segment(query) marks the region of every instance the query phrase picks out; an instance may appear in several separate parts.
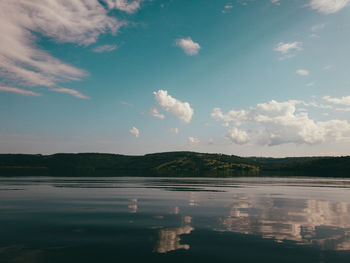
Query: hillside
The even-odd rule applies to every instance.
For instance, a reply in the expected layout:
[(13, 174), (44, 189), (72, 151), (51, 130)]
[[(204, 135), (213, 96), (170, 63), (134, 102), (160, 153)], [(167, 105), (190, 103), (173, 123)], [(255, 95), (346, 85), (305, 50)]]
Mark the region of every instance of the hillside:
[(192, 152), (169, 152), (165, 153), (148, 154), (141, 156), (132, 156), (111, 154), (91, 153), (69, 154), (39, 155), (9, 154), (0, 154), (0, 175), (6, 176), (19, 175), (27, 175), (34, 176), (38, 175), (57, 176), (225, 176), (248, 175), (260, 175), (265, 173), (284, 172), (293, 172), (293, 174), (306, 173), (311, 175), (315, 174), (325, 176), (348, 176), (350, 173), (350, 157), (309, 157), (287, 158), (263, 158), (251, 157), (247, 158), (231, 155), (198, 153)]

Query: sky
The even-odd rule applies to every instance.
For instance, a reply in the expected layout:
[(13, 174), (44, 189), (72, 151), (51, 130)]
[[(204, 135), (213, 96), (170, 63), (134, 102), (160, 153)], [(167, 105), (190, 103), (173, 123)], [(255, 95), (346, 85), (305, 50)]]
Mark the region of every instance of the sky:
[(138, 155), (148, 153), (172, 151), (191, 151), (221, 153), (245, 156), (287, 156), (350, 155), (350, 0), (133, 0), (2, 0), (0, 7), (0, 153), (16, 153), (49, 154), (60, 152), (100, 152)]

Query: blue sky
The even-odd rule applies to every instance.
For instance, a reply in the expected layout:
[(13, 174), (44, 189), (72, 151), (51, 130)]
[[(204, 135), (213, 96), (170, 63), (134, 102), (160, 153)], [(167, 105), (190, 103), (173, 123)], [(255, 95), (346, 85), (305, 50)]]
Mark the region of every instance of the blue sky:
[(223, 153), (253, 156), (350, 155), (350, 70), (349, 49), (350, 11), (348, 0), (255, 0), (225, 1), (221, 0), (161, 1), (92, 0), (70, 1), (61, 0), (49, 1), (38, 0), (27, 2), (12, 0), (0, 2), (0, 32), (2, 36), (0, 47), (0, 153), (105, 152), (135, 154), (180, 150)]

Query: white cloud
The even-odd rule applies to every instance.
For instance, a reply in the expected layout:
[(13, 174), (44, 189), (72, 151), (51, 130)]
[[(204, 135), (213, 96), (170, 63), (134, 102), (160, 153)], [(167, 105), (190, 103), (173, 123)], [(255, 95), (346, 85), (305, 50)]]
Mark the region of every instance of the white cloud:
[(137, 138), (138, 138), (140, 133), (139, 134), (139, 130), (135, 127), (133, 127), (128, 131), (135, 136)]
[(19, 88), (13, 87), (0, 86), (0, 92), (9, 92), (18, 94), (28, 96), (43, 96), (39, 93), (35, 92)]
[(334, 109), (334, 107), (330, 105), (326, 105), (318, 103), (314, 101), (310, 101), (312, 102), (301, 102), (301, 104), (303, 104), (305, 106), (309, 107), (313, 107), (321, 109)]
[(98, 46), (92, 49), (93, 51), (97, 53), (110, 52), (118, 48), (117, 47), (116, 45), (107, 45), (109, 44), (105, 45)]
[(287, 42), (289, 43), (280, 42), (275, 46), (274, 51), (279, 52), (282, 54), (282, 57), (279, 59), (283, 59), (290, 58), (296, 55), (296, 52), (303, 50), (303, 46), (302, 42), (294, 41), (296, 42)]
[(157, 102), (164, 110), (173, 114), (179, 118), (181, 120), (187, 123), (191, 121), (194, 111), (188, 102), (182, 102), (170, 96), (166, 90), (159, 90), (156, 92), (154, 92), (155, 98)]
[(172, 128), (170, 129), (171, 131), (172, 132), (176, 134), (179, 134), (179, 129), (177, 128)]
[(306, 86), (309, 87), (313, 86), (314, 84), (314, 82), (309, 82), (311, 83), (307, 83)]
[(126, 105), (131, 107), (135, 105), (132, 104), (124, 101), (120, 101), (121, 104)]
[(310, 30), (314, 32), (317, 31), (322, 30), (325, 26), (325, 24), (319, 24), (312, 26)]
[(310, 0), (309, 4), (308, 5), (313, 9), (321, 13), (326, 14), (330, 14), (335, 13), (346, 7), (349, 1), (350, 0)]
[(298, 69), (296, 72), (298, 75), (305, 76), (309, 75), (309, 71), (308, 71), (304, 69)]
[(233, 4), (227, 4), (224, 6), (224, 10), (223, 8), (222, 13), (226, 13), (235, 6), (231, 5)]
[(320, 36), (316, 34), (312, 33), (314, 34), (310, 34), (310, 37), (313, 38), (320, 38)]
[(89, 97), (78, 91), (73, 89), (64, 88), (58, 87), (60, 88), (51, 88), (50, 90), (61, 93), (64, 93), (69, 94), (75, 97), (83, 99), (89, 99)]
[(149, 109), (149, 114), (155, 117), (160, 119), (164, 119), (165, 118), (164, 114), (161, 114), (159, 113), (157, 108), (153, 106)]
[(182, 49), (183, 49), (186, 54), (191, 56), (193, 55), (197, 55), (201, 47), (200, 46), (200, 45), (192, 40), (191, 37), (189, 37), (187, 38), (177, 39), (175, 42), (176, 45)]
[(233, 143), (241, 145), (248, 143), (250, 139), (248, 134), (246, 131), (237, 129), (236, 127), (232, 127), (228, 129), (228, 133), (226, 134), (226, 138), (230, 139)]
[[(83, 0), (79, 1), (57, 0), (33, 0), (29, 1), (11, 0), (2, 0), (0, 3), (0, 34), (2, 37), (0, 44), (0, 77), (3, 83), (8, 83), (12, 86), (24, 86), (29, 87), (34, 86), (57, 87), (59, 82), (70, 81), (76, 81), (87, 75), (85, 71), (65, 63), (50, 55), (47, 51), (40, 48), (36, 45), (37, 37), (37, 33), (58, 42), (74, 43), (80, 45), (89, 45), (96, 42), (100, 35), (109, 32), (115, 35), (120, 28), (128, 23), (107, 15), (109, 11), (99, 0)], [(129, 3), (125, 1), (117, 0), (115, 1), (109, 0), (107, 4), (110, 9), (115, 8), (127, 12), (131, 12), (136, 11), (139, 7), (139, 1)]]
[(247, 110), (232, 110), (225, 114), (219, 108), (215, 108), (211, 116), (216, 119), (226, 122), (230, 122), (231, 126), (228, 130), (227, 138), (231, 139), (234, 143), (243, 144), (250, 142), (256, 144), (273, 146), (287, 143), (304, 144), (313, 144), (343, 140), (350, 140), (350, 125), (348, 121), (344, 120), (315, 121), (308, 116), (307, 112), (297, 112), (296, 106), (304, 103), (300, 101), (293, 101), (293, 100), (282, 102), (273, 101), (260, 104)]
[(292, 51), (301, 51), (302, 49), (302, 42), (288, 42), (290, 43), (279, 42), (274, 49), (274, 50), (283, 54), (286, 54)]
[(329, 96), (325, 96), (322, 98), (328, 102), (335, 104), (341, 105), (350, 106), (350, 96), (345, 96), (338, 98), (334, 98)]
[(200, 141), (201, 140), (195, 137), (188, 137), (188, 142), (191, 144), (198, 144)]
[(276, 5), (280, 5), (280, 4), (279, 0), (271, 0), (271, 4), (272, 3)]
[(132, 1), (122, 0), (105, 0), (110, 10), (111, 9), (118, 9), (122, 11), (124, 11), (129, 14), (134, 13), (139, 9), (141, 5), (140, 5), (143, 0), (136, 0)]

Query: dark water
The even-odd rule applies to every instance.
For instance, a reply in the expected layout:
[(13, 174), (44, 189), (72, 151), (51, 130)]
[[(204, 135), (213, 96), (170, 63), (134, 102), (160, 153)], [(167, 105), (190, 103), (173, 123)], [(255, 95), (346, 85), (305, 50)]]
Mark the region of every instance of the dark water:
[(177, 178), (23, 178), (0, 178), (0, 262), (194, 262), (350, 262), (350, 179), (292, 178), (241, 178), (235, 179)]

